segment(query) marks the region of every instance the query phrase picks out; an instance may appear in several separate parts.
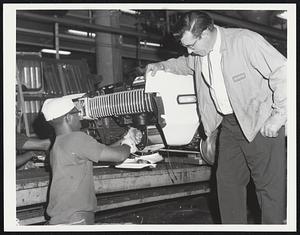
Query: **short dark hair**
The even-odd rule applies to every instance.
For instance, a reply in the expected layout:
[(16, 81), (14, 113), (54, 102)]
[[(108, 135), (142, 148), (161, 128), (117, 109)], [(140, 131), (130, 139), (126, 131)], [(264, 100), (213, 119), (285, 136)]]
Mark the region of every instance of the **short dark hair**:
[(208, 13), (201, 11), (191, 11), (182, 15), (182, 16), (176, 24), (173, 34), (174, 37), (179, 40), (181, 39), (185, 31), (189, 31), (195, 36), (201, 38), (201, 35), (203, 31), (207, 29), (212, 30), (214, 26), (214, 22), (212, 18)]

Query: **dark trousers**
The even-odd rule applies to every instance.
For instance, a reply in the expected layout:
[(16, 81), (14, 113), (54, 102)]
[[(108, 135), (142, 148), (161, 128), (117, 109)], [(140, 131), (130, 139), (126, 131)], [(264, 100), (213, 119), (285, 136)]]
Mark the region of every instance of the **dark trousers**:
[(222, 124), (219, 140), (219, 154), (217, 172), (217, 187), (220, 212), (222, 223), (227, 224), (247, 224), (247, 217), (246, 188), (251, 176), (255, 185), (258, 202), (260, 206), (263, 224), (282, 224), (285, 218), (286, 210), (286, 162), (285, 139), (285, 131), (283, 126), (280, 130), (277, 138), (263, 137), (259, 132), (252, 142), (248, 142), (244, 136), (240, 127), (234, 115), (225, 115)]

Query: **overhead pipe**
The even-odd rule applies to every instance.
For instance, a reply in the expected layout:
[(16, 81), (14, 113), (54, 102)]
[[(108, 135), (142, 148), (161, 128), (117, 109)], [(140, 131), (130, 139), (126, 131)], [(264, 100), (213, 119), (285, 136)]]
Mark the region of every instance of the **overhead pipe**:
[(93, 24), (75, 21), (71, 19), (62, 18), (56, 17), (46, 16), (38, 14), (19, 11), (17, 11), (17, 17), (28, 18), (26, 19), (41, 21), (47, 22), (58, 23), (62, 25), (65, 25), (80, 29), (83, 29), (88, 31), (97, 32), (104, 32), (108, 33), (125, 35), (130, 36), (145, 38), (149, 38), (155, 40), (161, 40), (161, 36), (159, 36), (152, 34), (130, 31), (124, 29), (107, 26)]
[(272, 37), (278, 39), (286, 41), (287, 40), (287, 36), (286, 32), (281, 30), (269, 27), (264, 25), (242, 20), (233, 17), (222, 15), (214, 12), (208, 11), (209, 15), (213, 18), (216, 24), (221, 23), (243, 28), (246, 28), (261, 34), (264, 35)]
[[(64, 50), (77, 51), (91, 53), (95, 53), (94, 45), (95, 41), (95, 39), (91, 38), (82, 37), (63, 34), (59, 34), (60, 42), (60, 48)], [(44, 37), (54, 37), (54, 33), (52, 32), (47, 32), (39, 30), (28, 29), (17, 27), (16, 28), (17, 34), (19, 33), (26, 34), (32, 34), (36, 36), (37, 37), (41, 36)], [(18, 44), (30, 45), (35, 46), (46, 47), (51, 47), (54, 46), (50, 43), (42, 43), (34, 42), (31, 40), (25, 41), (17, 37), (16, 42)], [(84, 48), (67, 46), (67, 44), (62, 42), (62, 39), (70, 40), (74, 41), (78, 41), (82, 43), (86, 43), (87, 48)], [(141, 47), (140, 49), (142, 53), (142, 54), (149, 53), (147, 52), (156, 54), (158, 48), (145, 47)], [(136, 45), (132, 45), (124, 43), (122, 45), (123, 50), (127, 51), (136, 49)], [(169, 54), (175, 56), (177, 55), (177, 52), (171, 51), (167, 51), (165, 52)], [(136, 52), (134, 52), (134, 56), (130, 54), (129, 58), (136, 58)], [(163, 50), (163, 48), (160, 49)]]
[(54, 27), (55, 27), (54, 33), (55, 37), (55, 45), (56, 55), (56, 59), (59, 59), (59, 27), (58, 23), (55, 23)]
[[(60, 47), (59, 42), (59, 23), (55, 22), (54, 28), (55, 42), (56, 58), (56, 59), (60, 59), (59, 51)], [(57, 64), (58, 74), (59, 72), (59, 77), (61, 84), (62, 90), (64, 95), (68, 94), (67, 93), (65, 82), (64, 76), (61, 65), (59, 64)]]
[[(48, 22), (57, 22), (61, 24), (71, 26), (75, 28), (79, 28), (96, 32), (98, 31), (131, 36), (151, 39), (160, 41), (162, 36), (158, 36), (153, 34), (147, 34), (139, 32), (129, 31), (124, 29), (92, 24), (88, 23), (79, 22), (72, 20), (68, 19), (41, 15), (32, 13), (17, 11), (17, 17), (27, 18), (28, 19), (41, 21)], [(238, 19), (233, 17), (222, 15), (212, 11), (208, 12), (212, 16), (216, 23), (221, 23), (230, 25), (238, 27), (246, 28), (267, 36), (286, 41), (287, 37), (286, 32), (281, 30), (273, 28), (263, 25), (251, 22)]]
[[(38, 36), (54, 37), (54, 36), (53, 32), (42, 31), (40, 30), (30, 29), (26, 28), (16, 27), (16, 31), (17, 33), (34, 34)], [(94, 43), (95, 41), (95, 39), (93, 38), (77, 36), (75, 36), (67, 34), (63, 34), (59, 33), (58, 35), (60, 39), (67, 39), (74, 40), (82, 42), (90, 43)]]

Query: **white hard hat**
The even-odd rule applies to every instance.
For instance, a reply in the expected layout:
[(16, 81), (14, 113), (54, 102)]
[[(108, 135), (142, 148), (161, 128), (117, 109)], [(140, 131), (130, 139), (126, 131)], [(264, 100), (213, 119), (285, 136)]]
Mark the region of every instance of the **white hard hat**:
[(87, 93), (80, 93), (76, 94), (72, 94), (57, 98), (46, 99), (41, 110), (45, 117), (46, 121), (49, 121), (64, 115), (71, 111), (74, 107), (76, 107), (75, 103), (72, 101), (78, 99), (85, 95)]
[(58, 98), (53, 98), (45, 100), (41, 110), (45, 117), (46, 121), (50, 121), (57, 118), (62, 116), (66, 114), (72, 110), (75, 106), (72, 100), (72, 99), (65, 97), (60, 97)]

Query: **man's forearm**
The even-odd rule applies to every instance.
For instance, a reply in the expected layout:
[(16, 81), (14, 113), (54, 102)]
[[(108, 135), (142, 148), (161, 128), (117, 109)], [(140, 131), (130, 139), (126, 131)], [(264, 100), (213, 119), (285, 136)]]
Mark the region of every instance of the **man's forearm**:
[(16, 168), (18, 168), (25, 164), (26, 163), (34, 157), (34, 153), (31, 151), (27, 152), (23, 154), (20, 154), (16, 156)]
[(47, 151), (49, 148), (51, 144), (51, 143), (50, 139), (43, 139), (33, 138), (29, 138), (24, 144), (22, 148), (22, 149), (27, 150), (36, 150)]

